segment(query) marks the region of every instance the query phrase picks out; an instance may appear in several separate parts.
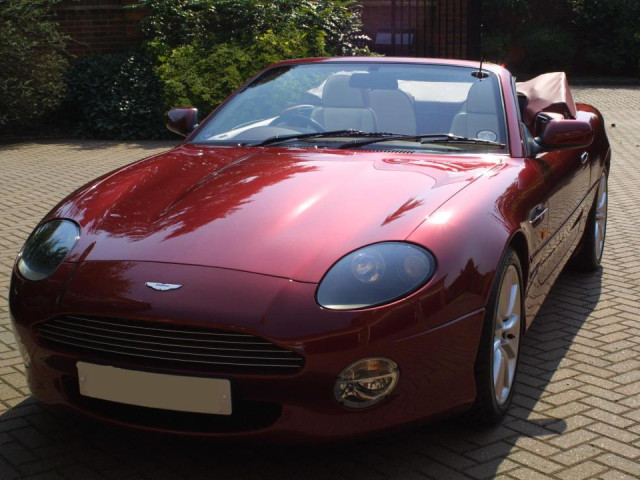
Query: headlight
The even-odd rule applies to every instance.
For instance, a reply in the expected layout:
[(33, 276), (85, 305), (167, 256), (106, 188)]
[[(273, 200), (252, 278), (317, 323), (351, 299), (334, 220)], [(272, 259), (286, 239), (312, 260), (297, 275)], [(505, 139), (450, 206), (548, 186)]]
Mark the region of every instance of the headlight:
[(347, 367), (339, 374), (334, 387), (334, 395), (337, 401), (345, 406), (353, 408), (360, 408), (374, 405), (389, 395), (396, 386), (399, 376), (398, 365), (390, 359), (378, 357), (376, 358), (368, 358), (355, 362)]
[(427, 250), (414, 244), (402, 242), (384, 242), (365, 247), (348, 254), (331, 267), (320, 283), (316, 295), (317, 303), (326, 308), (338, 310), (359, 309), (384, 304), (410, 294), (425, 284), (435, 272), (435, 259)]
[(80, 234), (80, 229), (76, 223), (69, 220), (58, 219), (49, 221), (39, 227), (29, 236), (21, 253), (18, 263), (18, 270), (24, 278), (35, 281), (44, 279), (51, 275), (64, 260), (71, 249), (75, 246)]

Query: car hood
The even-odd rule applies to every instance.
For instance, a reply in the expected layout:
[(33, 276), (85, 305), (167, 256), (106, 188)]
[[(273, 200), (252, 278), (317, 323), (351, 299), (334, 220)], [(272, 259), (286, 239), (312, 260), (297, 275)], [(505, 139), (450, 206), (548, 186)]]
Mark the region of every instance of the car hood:
[(403, 240), (428, 216), (449, 198), (500, 162), (501, 156), (446, 156), (366, 151), (233, 147), (211, 147), (184, 145), (169, 152), (134, 163), (83, 187), (56, 208), (50, 216), (73, 218), (82, 228), (81, 238), (68, 261), (93, 260), (150, 261), (210, 266), (252, 272), (306, 282), (318, 282), (329, 267), (342, 256), (362, 246), (385, 240)]

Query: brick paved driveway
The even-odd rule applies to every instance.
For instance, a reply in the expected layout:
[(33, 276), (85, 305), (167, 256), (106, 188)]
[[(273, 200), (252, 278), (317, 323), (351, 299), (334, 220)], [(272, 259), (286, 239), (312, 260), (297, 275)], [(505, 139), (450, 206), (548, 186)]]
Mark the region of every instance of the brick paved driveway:
[(525, 339), (520, 377), (512, 410), (501, 426), (477, 429), (453, 419), (384, 438), (351, 444), (280, 449), (272, 446), (229, 445), (216, 442), (163, 436), (126, 431), (55, 412), (30, 399), (9, 325), (7, 306), (8, 275), (16, 252), (41, 216), (71, 190), (103, 172), (170, 146), (158, 143), (126, 144), (103, 142), (58, 142), (0, 146), (0, 479), (23, 478), (133, 479), (190, 478), (245, 479), (255, 478), (342, 479), (506, 478), (611, 479), (640, 478), (640, 144), (640, 88), (576, 88), (576, 98), (597, 105), (605, 115), (614, 152), (610, 186), (610, 219), (603, 271), (590, 275), (563, 274)]

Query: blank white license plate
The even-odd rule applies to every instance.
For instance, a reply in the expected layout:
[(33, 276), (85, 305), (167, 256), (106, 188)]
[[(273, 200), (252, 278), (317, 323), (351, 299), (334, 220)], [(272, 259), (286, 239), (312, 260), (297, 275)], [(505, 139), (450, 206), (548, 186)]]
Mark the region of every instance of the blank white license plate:
[(230, 415), (232, 411), (230, 384), (229, 380), (222, 379), (180, 376), (139, 371), (81, 362), (77, 362), (79, 390), (82, 395), (95, 398), (140, 406), (180, 411), (225, 415)]

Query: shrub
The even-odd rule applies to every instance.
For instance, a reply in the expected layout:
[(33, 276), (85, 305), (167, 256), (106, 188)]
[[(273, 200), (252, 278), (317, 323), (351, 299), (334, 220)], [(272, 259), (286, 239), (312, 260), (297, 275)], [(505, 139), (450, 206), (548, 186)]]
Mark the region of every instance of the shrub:
[(255, 39), (270, 31), (277, 35), (290, 35), (293, 31), (311, 32), (315, 36), (319, 31), (324, 33), (327, 55), (354, 55), (369, 52), (361, 46), (369, 39), (361, 33), (362, 25), (359, 7), (351, 0), (139, 0), (133, 7), (145, 7), (150, 13), (143, 22), (143, 29), (156, 51), (161, 55), (169, 53), (171, 49), (195, 42), (205, 47), (231, 42), (235, 42), (249, 46)]
[(635, 75), (640, 74), (640, 2), (636, 0), (560, 0), (556, 1), (512, 0), (484, 0), (483, 5), (483, 22), (485, 26), (485, 52), (493, 59), (504, 59), (509, 67), (529, 73), (538, 71), (565, 68), (590, 75), (607, 74)]
[(523, 50), (524, 56), (521, 61), (516, 67), (521, 71), (534, 74), (538, 74), (551, 71), (567, 71), (571, 69), (575, 53), (575, 43), (571, 33), (552, 27), (530, 27), (520, 39), (520, 43)]
[(640, 73), (640, 2), (636, 0), (570, 0), (575, 13), (575, 21), (576, 29), (580, 32), (577, 38), (579, 42), (579, 48), (578, 59), (580, 63), (580, 70), (586, 73), (595, 73), (631, 75)]
[(165, 109), (176, 106), (196, 106), (204, 115), (210, 112), (245, 81), (266, 66), (284, 58), (308, 57), (321, 55), (324, 50), (323, 36), (319, 34), (304, 33), (293, 30), (285, 34), (276, 34), (272, 31), (268, 31), (255, 39), (254, 43), (248, 48), (236, 42), (222, 43), (208, 48), (196, 43), (175, 48), (157, 69), (165, 89)]
[(361, 47), (367, 39), (361, 32), (362, 26), (359, 9), (352, 0), (139, 0), (133, 8), (145, 7), (149, 13), (143, 23), (143, 29), (148, 37), (148, 45), (156, 55), (159, 63), (156, 70), (164, 84), (165, 109), (179, 105), (194, 105), (206, 114), (213, 109), (248, 78), (269, 64), (280, 60), (313, 56), (368, 54), (368, 49)]
[(487, 61), (500, 64), (504, 63), (511, 48), (512, 48), (513, 42), (511, 35), (508, 34), (501, 31), (492, 31), (487, 34), (483, 35), (483, 58)]
[(142, 22), (142, 29), (152, 46), (167, 52), (176, 47), (188, 44), (200, 37), (207, 36), (212, 33), (206, 27), (212, 14), (216, 15), (212, 0), (138, 0), (138, 2), (129, 6), (129, 8), (144, 8), (149, 14), (145, 16)]
[(154, 72), (152, 60), (143, 51), (137, 51), (127, 55), (102, 55), (83, 58), (76, 62), (67, 75), (68, 87), (67, 103), (78, 124), (79, 134), (98, 138), (123, 139), (156, 138), (164, 136), (164, 126), (162, 97), (163, 93), (162, 85)]
[(68, 65), (64, 52), (66, 38), (57, 32), (57, 23), (50, 18), (50, 8), (57, 0), (1, 0), (0, 8), (0, 66), (0, 126), (10, 124), (19, 125), (27, 125), (42, 117), (57, 107), (63, 98), (65, 87), (63, 75)]

